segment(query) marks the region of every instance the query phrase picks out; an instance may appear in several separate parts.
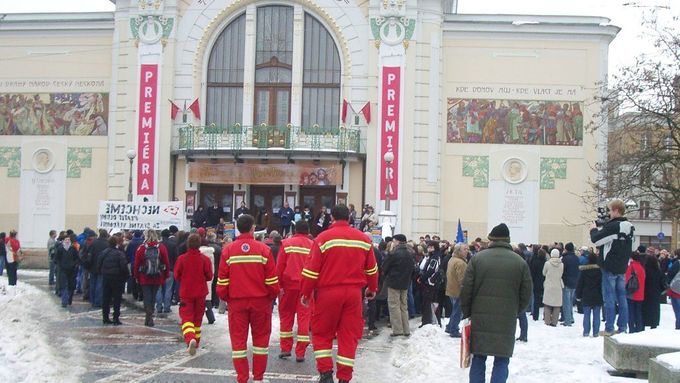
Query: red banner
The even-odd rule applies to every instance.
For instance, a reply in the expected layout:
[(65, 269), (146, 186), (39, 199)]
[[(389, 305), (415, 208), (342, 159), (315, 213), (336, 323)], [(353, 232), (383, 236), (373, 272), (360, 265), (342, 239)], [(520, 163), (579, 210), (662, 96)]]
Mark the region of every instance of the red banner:
[(155, 138), (157, 122), (157, 103), (158, 65), (154, 64), (142, 64), (140, 75), (139, 108), (137, 159), (137, 195), (154, 195), (155, 187), (154, 181), (155, 177)]
[[(400, 94), (400, 67), (382, 67), (382, 74), (381, 120), (381, 151), (380, 162), (381, 166), (380, 199), (384, 201), (387, 189), (389, 190), (390, 200), (394, 200), (398, 199), (398, 190), (399, 146)], [(394, 156), (394, 160), (388, 165), (384, 159), (386, 152), (392, 152)]]

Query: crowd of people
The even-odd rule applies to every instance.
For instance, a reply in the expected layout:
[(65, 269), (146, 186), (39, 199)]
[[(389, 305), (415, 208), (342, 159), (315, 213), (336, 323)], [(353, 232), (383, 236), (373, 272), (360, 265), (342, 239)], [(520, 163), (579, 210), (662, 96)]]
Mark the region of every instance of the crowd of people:
[[(307, 347), (311, 343), (322, 383), (333, 382), (332, 342), (336, 339), (339, 347), (336, 359), (338, 380), (350, 382), (358, 339), (377, 335), (382, 317), (391, 337), (410, 337), (410, 320), (420, 315), (420, 327), (431, 324), (442, 327), (453, 338), (461, 338), (461, 319), (472, 318), (472, 355), (471, 381), (483, 381), (485, 356), (494, 356), (494, 375), (503, 382), (515, 342), (528, 342), (528, 314), (537, 322), (543, 306), (543, 320), (546, 326), (575, 326), (574, 309), (583, 314), (583, 336), (608, 336), (621, 332), (637, 332), (660, 325), (660, 306), (670, 298), (676, 318), (675, 328), (680, 330), (680, 294), (669, 287), (680, 269), (680, 250), (673, 252), (641, 246), (632, 252), (632, 225), (624, 218), (625, 206), (615, 200), (610, 204), (611, 220), (591, 230), (592, 247), (556, 242), (549, 245), (511, 243), (508, 227), (501, 223), (489, 233), (488, 242), (478, 238), (470, 243), (451, 243), (433, 234), (410, 240), (400, 233), (375, 244), (360, 226), (370, 224), (344, 205), (338, 205), (331, 210), (329, 227), (315, 235), (310, 234), (314, 221), (292, 219), (291, 227), (283, 236), (275, 231), (256, 239), (257, 220), (249, 214), (240, 214), (235, 224), (240, 234), (236, 239), (222, 235), (216, 227), (198, 227), (185, 232), (173, 226), (160, 232), (152, 230), (110, 233), (86, 228), (78, 235), (71, 230), (49, 233), (48, 248), (50, 263), (49, 281), (64, 307), (70, 306), (76, 294), (102, 312), (103, 325), (121, 325), (120, 310), (122, 295), (126, 290), (132, 300), (144, 301), (145, 326), (154, 326), (154, 316), (165, 316), (178, 304), (181, 330), (192, 356), (200, 344), (203, 318), (214, 324), (214, 307), (221, 315), (228, 311), (232, 356), (240, 383), (248, 381), (247, 341), (249, 328), (253, 338), (253, 378), (260, 381), (266, 368), (273, 307), (278, 301), (280, 323), (280, 358), (304, 362)], [(16, 264), (22, 256), (16, 230), (0, 235), (7, 246), (0, 247), (0, 262), (6, 263), (10, 284), (16, 284)], [(600, 332), (601, 312), (606, 326)], [(518, 322), (521, 334), (514, 338)], [(366, 206), (363, 217), (372, 213)]]

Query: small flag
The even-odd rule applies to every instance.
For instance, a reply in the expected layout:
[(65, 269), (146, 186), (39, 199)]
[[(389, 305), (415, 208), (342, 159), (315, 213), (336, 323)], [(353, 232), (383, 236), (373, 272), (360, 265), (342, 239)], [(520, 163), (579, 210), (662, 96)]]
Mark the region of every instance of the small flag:
[(363, 108), (360, 111), (364, 116), (368, 124), (371, 120), (370, 103), (371, 102), (367, 102)]
[(168, 100), (171, 104), (171, 120), (174, 121), (180, 109), (172, 100)]
[(344, 98), (343, 101), (341, 115), (341, 120), (343, 124), (346, 122), (347, 112), (348, 103)]
[(199, 119), (200, 119), (200, 111), (199, 100), (197, 99), (189, 106), (189, 110), (191, 110), (196, 118)]
[(461, 224), (460, 219), (458, 219), (458, 223), (456, 239), (456, 243), (464, 243), (465, 241), (465, 239)]

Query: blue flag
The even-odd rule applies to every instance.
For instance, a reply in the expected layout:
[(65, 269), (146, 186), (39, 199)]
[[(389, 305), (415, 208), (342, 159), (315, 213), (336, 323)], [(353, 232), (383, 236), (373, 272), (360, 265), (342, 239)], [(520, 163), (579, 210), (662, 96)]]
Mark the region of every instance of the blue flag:
[(456, 243), (461, 243), (465, 242), (464, 234), (462, 228), (461, 223), (459, 218), (458, 222), (456, 239)]

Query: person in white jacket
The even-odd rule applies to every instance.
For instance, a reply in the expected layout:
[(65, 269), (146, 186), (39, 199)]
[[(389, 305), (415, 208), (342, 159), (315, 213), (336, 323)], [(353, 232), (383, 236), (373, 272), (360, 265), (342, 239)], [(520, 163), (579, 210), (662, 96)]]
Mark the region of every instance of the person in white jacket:
[[(215, 321), (215, 317), (213, 312), (212, 295), (212, 280), (207, 282), (208, 294), (206, 297), (205, 305), (206, 311), (205, 313), (209, 324), (213, 324)], [(214, 253), (215, 249), (210, 246), (202, 246), (198, 249), (202, 254), (206, 256), (210, 259), (210, 263), (212, 267), (213, 274), (217, 271), (214, 268)], [(221, 255), (217, 255), (218, 257)]]
[(564, 266), (560, 258), (560, 251), (557, 249), (553, 249), (550, 254), (550, 259), (544, 264), (543, 271), (543, 275), (545, 276), (543, 301), (544, 307), (544, 324), (555, 327), (557, 325), (562, 304), (562, 294), (563, 284), (562, 277)]

